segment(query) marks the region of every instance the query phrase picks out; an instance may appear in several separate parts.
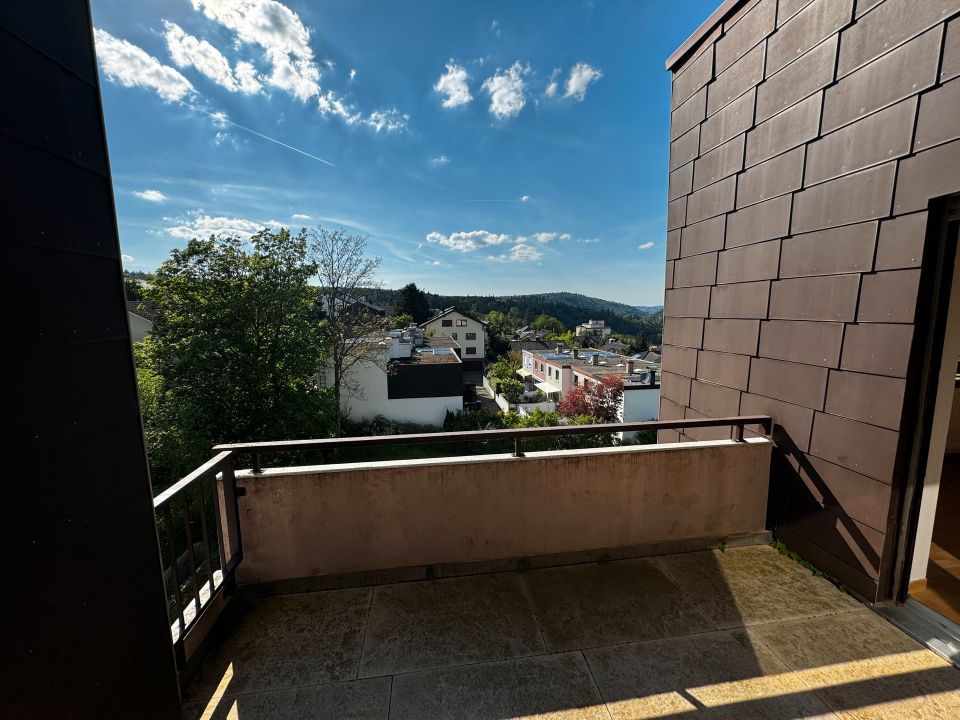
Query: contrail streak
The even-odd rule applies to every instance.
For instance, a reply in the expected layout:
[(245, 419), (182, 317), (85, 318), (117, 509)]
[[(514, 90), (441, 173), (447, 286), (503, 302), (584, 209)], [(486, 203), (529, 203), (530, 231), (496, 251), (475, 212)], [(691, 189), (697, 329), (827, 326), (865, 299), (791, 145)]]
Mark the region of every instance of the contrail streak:
[(213, 113), (187, 103), (183, 103), (186, 107), (206, 115), (219, 122), (223, 122), (268, 141), (325, 164), (331, 167), (336, 167), (334, 164), (322, 158), (263, 134), (257, 131), (233, 121), (228, 118), (225, 113)]

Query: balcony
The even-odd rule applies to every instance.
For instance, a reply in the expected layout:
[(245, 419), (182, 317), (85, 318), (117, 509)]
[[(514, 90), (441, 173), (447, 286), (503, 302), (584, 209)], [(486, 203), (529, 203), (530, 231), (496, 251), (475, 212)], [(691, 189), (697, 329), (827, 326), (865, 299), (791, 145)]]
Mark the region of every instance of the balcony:
[[(340, 718), (629, 718), (957, 717), (960, 712), (960, 672), (835, 586), (768, 546), (765, 518), (771, 443), (768, 417), (672, 420), (641, 425), (713, 438), (684, 443), (523, 452), (538, 435), (597, 432), (597, 428), (553, 428), (221, 446), (218, 455), (157, 499), (175, 648), (181, 671), (185, 718), (335, 717)], [(401, 461), (333, 462), (333, 452), (384, 445), (467, 441), (511, 444), (514, 452)], [(328, 463), (264, 468), (262, 460), (310, 450), (322, 452)], [(235, 460), (249, 456), (255, 470), (233, 470)]]

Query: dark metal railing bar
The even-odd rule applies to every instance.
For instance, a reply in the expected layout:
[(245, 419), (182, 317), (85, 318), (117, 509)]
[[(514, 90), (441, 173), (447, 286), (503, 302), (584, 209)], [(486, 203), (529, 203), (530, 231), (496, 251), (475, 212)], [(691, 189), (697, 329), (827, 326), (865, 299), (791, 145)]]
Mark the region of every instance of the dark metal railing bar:
[(211, 489), (213, 513), (215, 522), (215, 527), (217, 538), (219, 559), (218, 560), (218, 565), (225, 577), (226, 573), (225, 567), (227, 560), (225, 556), (223, 531), (220, 514), (220, 509), (218, 499), (218, 492), (216, 475), (211, 476)]
[(206, 517), (206, 506), (204, 502), (204, 480), (202, 477), (198, 483), (198, 494), (201, 523), (201, 527), (208, 579), (210, 586), (210, 597), (212, 597), (214, 591), (215, 585), (214, 571), (211, 558), (210, 543)]
[(158, 508), (168, 502), (181, 491), (206, 474), (219, 468), (221, 464), (229, 458), (232, 453), (225, 451), (219, 453), (183, 478), (169, 487), (154, 498), (154, 507)]
[(193, 593), (196, 603), (196, 607), (193, 620), (196, 620), (200, 614), (201, 603), (199, 577), (197, 569), (196, 557), (195, 552), (192, 535), (190, 513), (189, 492), (183, 492), (183, 498), (184, 520), (186, 541), (188, 548), (188, 558), (190, 571), (193, 579)]
[(181, 641), (184, 633), (183, 610), (183, 601), (181, 591), (179, 574), (177, 566), (177, 552), (172, 528), (173, 528), (172, 516), (169, 503), (163, 506), (163, 513), (165, 526), (165, 530), (170, 548), (171, 560), (171, 574), (174, 587), (174, 595), (177, 612), (177, 622)]

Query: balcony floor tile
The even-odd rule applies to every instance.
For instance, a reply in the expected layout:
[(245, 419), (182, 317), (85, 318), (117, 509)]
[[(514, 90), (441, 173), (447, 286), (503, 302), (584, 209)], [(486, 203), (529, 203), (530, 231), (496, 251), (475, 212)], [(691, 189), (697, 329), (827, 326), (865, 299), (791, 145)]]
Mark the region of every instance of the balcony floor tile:
[(391, 702), (390, 720), (418, 720), (422, 718), (441, 718), (445, 720), (501, 720), (509, 718), (547, 717), (557, 720), (608, 720), (609, 717), (581, 652), (567, 653), (425, 671), (395, 677)]
[(597, 564), (568, 566), (534, 571), (523, 576), (548, 648), (553, 651), (559, 651), (664, 637), (676, 636), (717, 629), (660, 569), (653, 560), (640, 559)]
[(861, 607), (852, 597), (840, 592), (827, 580), (814, 576), (806, 569), (768, 546), (754, 546), (725, 552), (712, 551), (666, 556), (657, 559), (661, 567), (697, 605), (718, 628), (731, 628), (766, 622), (849, 611)]
[(506, 659), (545, 652), (545, 647), (518, 573), (507, 573), (380, 586), (376, 588), (369, 615), (360, 666), (360, 678), (463, 664)]
[(195, 698), (209, 699), (213, 696), (290, 688), (352, 679), (356, 677), (365, 619), (370, 605), (371, 589), (362, 588), (270, 597), (255, 603), (236, 629), (205, 663), (191, 685), (188, 700)]

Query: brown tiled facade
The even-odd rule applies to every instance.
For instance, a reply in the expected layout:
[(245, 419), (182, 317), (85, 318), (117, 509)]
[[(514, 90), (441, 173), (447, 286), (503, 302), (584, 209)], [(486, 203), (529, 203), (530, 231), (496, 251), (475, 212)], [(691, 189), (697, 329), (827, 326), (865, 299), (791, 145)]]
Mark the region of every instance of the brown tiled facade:
[[(960, 192), (960, 0), (750, 0), (737, 5), (671, 66), (673, 80), (661, 417), (670, 418), (770, 413), (778, 424), (770, 520), (782, 540), (861, 595), (876, 599), (889, 594), (899, 485), (898, 454), (905, 442), (904, 408), (915, 323), (920, 313), (921, 268), (930, 199)], [(662, 432), (661, 441), (695, 439)]]

